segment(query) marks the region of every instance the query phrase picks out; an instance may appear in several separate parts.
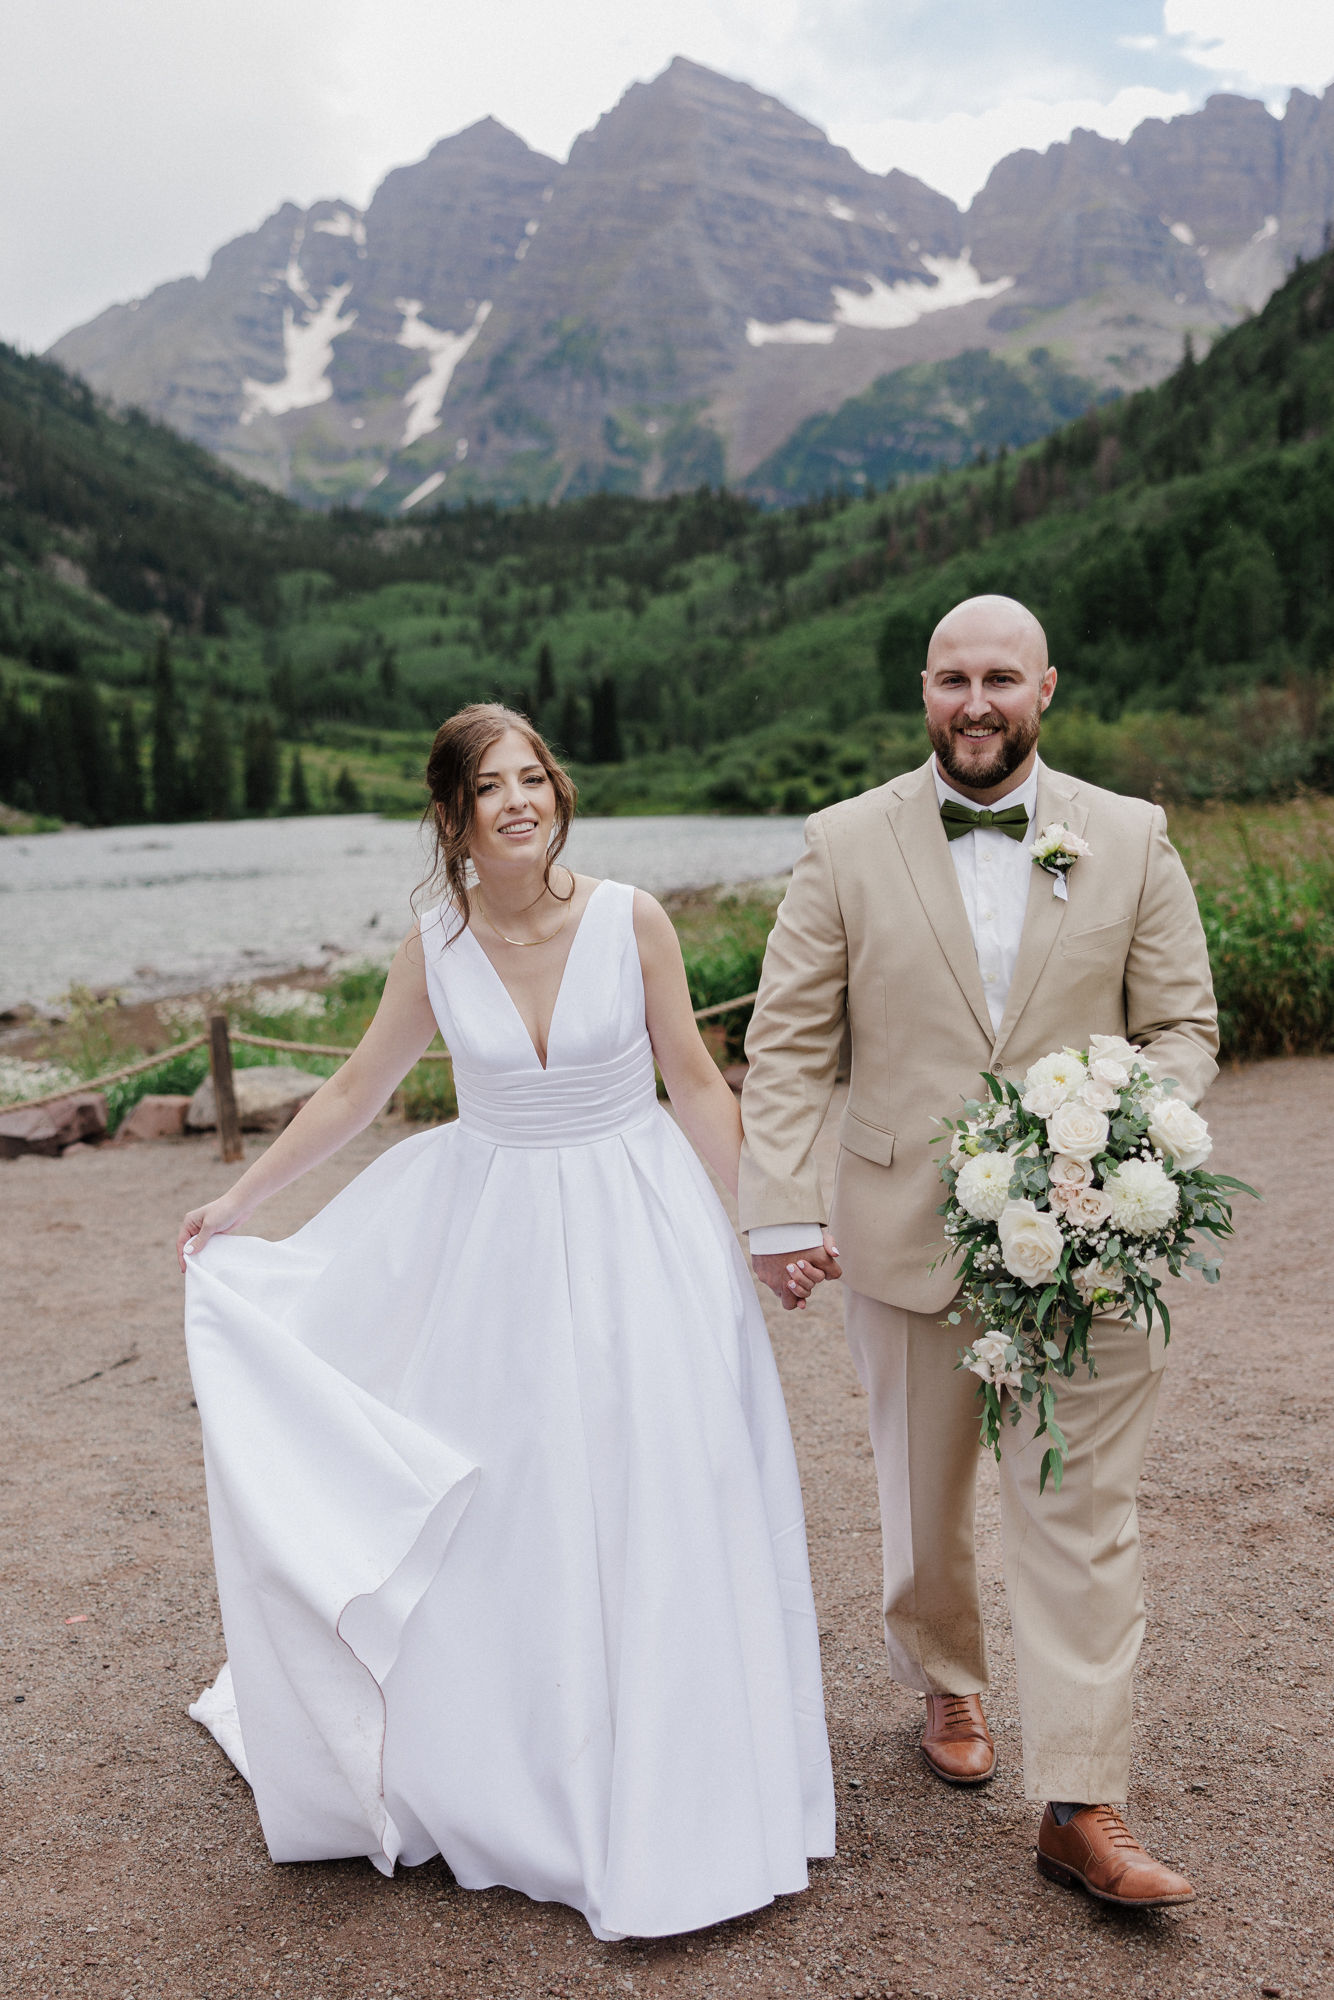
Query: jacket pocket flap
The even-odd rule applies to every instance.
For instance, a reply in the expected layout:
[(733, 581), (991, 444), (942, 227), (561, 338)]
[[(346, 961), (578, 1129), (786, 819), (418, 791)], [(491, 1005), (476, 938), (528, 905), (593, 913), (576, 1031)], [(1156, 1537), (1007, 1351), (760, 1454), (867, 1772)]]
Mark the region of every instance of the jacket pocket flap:
[(895, 1139), (895, 1133), (866, 1122), (851, 1111), (845, 1111), (840, 1124), (839, 1139), (842, 1147), (874, 1163), (888, 1168), (892, 1162)]
[(1061, 934), (1059, 948), (1063, 954), (1072, 956), (1098, 952), (1109, 948), (1116, 949), (1128, 936), (1134, 924), (1134, 915), (1128, 915), (1112, 922)]

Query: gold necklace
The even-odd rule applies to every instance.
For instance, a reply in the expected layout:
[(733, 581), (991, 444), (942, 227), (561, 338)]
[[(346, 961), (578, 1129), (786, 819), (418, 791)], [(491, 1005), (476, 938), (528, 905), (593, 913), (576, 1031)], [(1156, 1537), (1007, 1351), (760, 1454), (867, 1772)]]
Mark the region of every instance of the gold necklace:
[(514, 939), (498, 929), (487, 912), (479, 884), (475, 893), (479, 909), (484, 921), (494, 934), (508, 944), (520, 947), (534, 947), (550, 941), (559, 934), (568, 920), (573, 904), (573, 888), (563, 916), (553, 931), (537, 939)]

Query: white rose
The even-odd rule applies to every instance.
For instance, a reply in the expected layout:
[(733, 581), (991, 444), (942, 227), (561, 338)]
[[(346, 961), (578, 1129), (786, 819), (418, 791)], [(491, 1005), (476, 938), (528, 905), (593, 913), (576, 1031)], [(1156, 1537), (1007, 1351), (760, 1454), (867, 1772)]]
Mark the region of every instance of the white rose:
[(1035, 860), (1042, 861), (1061, 852), (1075, 858), (1090, 854), (1090, 847), (1080, 836), (1073, 834), (1064, 822), (1051, 822), (1034, 838), (1031, 851)]
[(1130, 1072), (1126, 1062), (1104, 1055), (1096, 1058), (1091, 1058), (1088, 1064), (1089, 1075), (1116, 1086), (1118, 1091), (1128, 1084), (1130, 1077)]
[(1070, 1225), (1088, 1231), (1095, 1229), (1110, 1216), (1112, 1207), (1111, 1199), (1103, 1189), (1086, 1187), (1081, 1189), (1071, 1190), (1062, 1204), (1064, 1215)]
[(1111, 1220), (1114, 1227), (1130, 1235), (1151, 1236), (1162, 1230), (1176, 1213), (1179, 1205), (1179, 1189), (1158, 1161), (1133, 1158), (1120, 1163), (1105, 1179), (1105, 1190), (1111, 1201)]
[(1015, 1158), (1010, 1152), (982, 1152), (967, 1159), (959, 1170), (954, 1197), (966, 1213), (978, 1219), (994, 1222), (998, 1220), (1009, 1198), (1010, 1183), (1015, 1171)]
[(1088, 1264), (1075, 1269), (1072, 1275), (1075, 1288), (1082, 1300), (1087, 1304), (1098, 1290), (1120, 1294), (1125, 1288), (1125, 1275), (1119, 1268), (1105, 1269), (1097, 1264)]
[(1182, 1099), (1164, 1094), (1152, 1104), (1147, 1130), (1151, 1141), (1162, 1152), (1170, 1155), (1178, 1172), (1188, 1172), (1202, 1164), (1212, 1151), (1212, 1140), (1205, 1120)]
[(1056, 1218), (1049, 1212), (1039, 1211), (1031, 1200), (1009, 1202), (1000, 1215), (998, 1225), (1003, 1261), (1010, 1274), (1026, 1284), (1035, 1285), (1050, 1277), (1059, 1264), (1066, 1243)]
[(1079, 1100), (1097, 1111), (1109, 1111), (1119, 1103), (1120, 1089), (1108, 1079), (1091, 1074), (1086, 1079), (1079, 1093)]
[(1077, 1189), (1091, 1185), (1095, 1179), (1094, 1170), (1090, 1161), (1058, 1152), (1052, 1159), (1049, 1166), (1049, 1179), (1053, 1185), (1059, 1184), (1071, 1189)]
[(1019, 1366), (1009, 1362), (1009, 1343), (1002, 1334), (988, 1333), (976, 1340), (971, 1351), (972, 1357), (967, 1364), (968, 1368), (984, 1381), (1002, 1388), (1018, 1389), (1023, 1376)]
[(1128, 1069), (1133, 1059), (1140, 1056), (1139, 1048), (1123, 1037), (1111, 1035), (1095, 1034), (1089, 1037), (1088, 1054), (1090, 1066), (1102, 1059), (1111, 1060)]
[(1026, 1071), (1021, 1096), (1023, 1107), (1030, 1115), (1045, 1119), (1062, 1103), (1072, 1099), (1083, 1084), (1086, 1073), (1083, 1061), (1075, 1052), (1065, 1050), (1039, 1059)]
[(1046, 1119), (1047, 1140), (1054, 1152), (1089, 1161), (1104, 1150), (1111, 1129), (1105, 1112), (1076, 1101), (1061, 1106)]

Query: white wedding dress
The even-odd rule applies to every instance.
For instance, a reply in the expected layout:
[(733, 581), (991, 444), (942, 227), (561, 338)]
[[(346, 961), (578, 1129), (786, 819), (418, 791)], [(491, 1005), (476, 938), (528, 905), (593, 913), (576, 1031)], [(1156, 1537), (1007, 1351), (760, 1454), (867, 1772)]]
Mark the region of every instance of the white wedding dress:
[(422, 922), (431, 1000), (454, 1061), (459, 1120), (397, 1143), (289, 1240), (218, 1236), (187, 1267), (187, 1340), (199, 1411), (228, 1666), (192, 1709), (251, 1782), (270, 1854), (279, 1862), (366, 1855), (384, 1872), (440, 1853), (464, 1888), (504, 1885), (580, 1909), (599, 1938), (676, 1934), (751, 1910), (807, 1884), (806, 1858), (834, 1852), (834, 1804), (800, 1490), (780, 1385), (747, 1266), (701, 1164), (657, 1100), (629, 887), (604, 881), (592, 894), (572, 943), (542, 1065), (504, 983), (469, 931), (446, 945), (447, 906)]

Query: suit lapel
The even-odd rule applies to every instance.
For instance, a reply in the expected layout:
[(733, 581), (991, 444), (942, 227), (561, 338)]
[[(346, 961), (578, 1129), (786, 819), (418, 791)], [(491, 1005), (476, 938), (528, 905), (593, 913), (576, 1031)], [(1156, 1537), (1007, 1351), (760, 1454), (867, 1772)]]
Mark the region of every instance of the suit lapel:
[(893, 783), (886, 813), (921, 905), (961, 991), (990, 1043), (993, 1032), (977, 957), (957, 877), (940, 817), (931, 760), (924, 766)]
[[(993, 1057), (999, 1055), (1022, 1014), (1048, 961), (1069, 905), (1054, 893), (1050, 875), (1033, 865), (1019, 950), (1004, 1015), (995, 1037)], [(1080, 800), (1077, 786), (1063, 775), (1040, 766), (1033, 830), (1034, 836), (1054, 820), (1066, 823), (1071, 833), (1082, 834), (1089, 813), (1086, 805)]]

